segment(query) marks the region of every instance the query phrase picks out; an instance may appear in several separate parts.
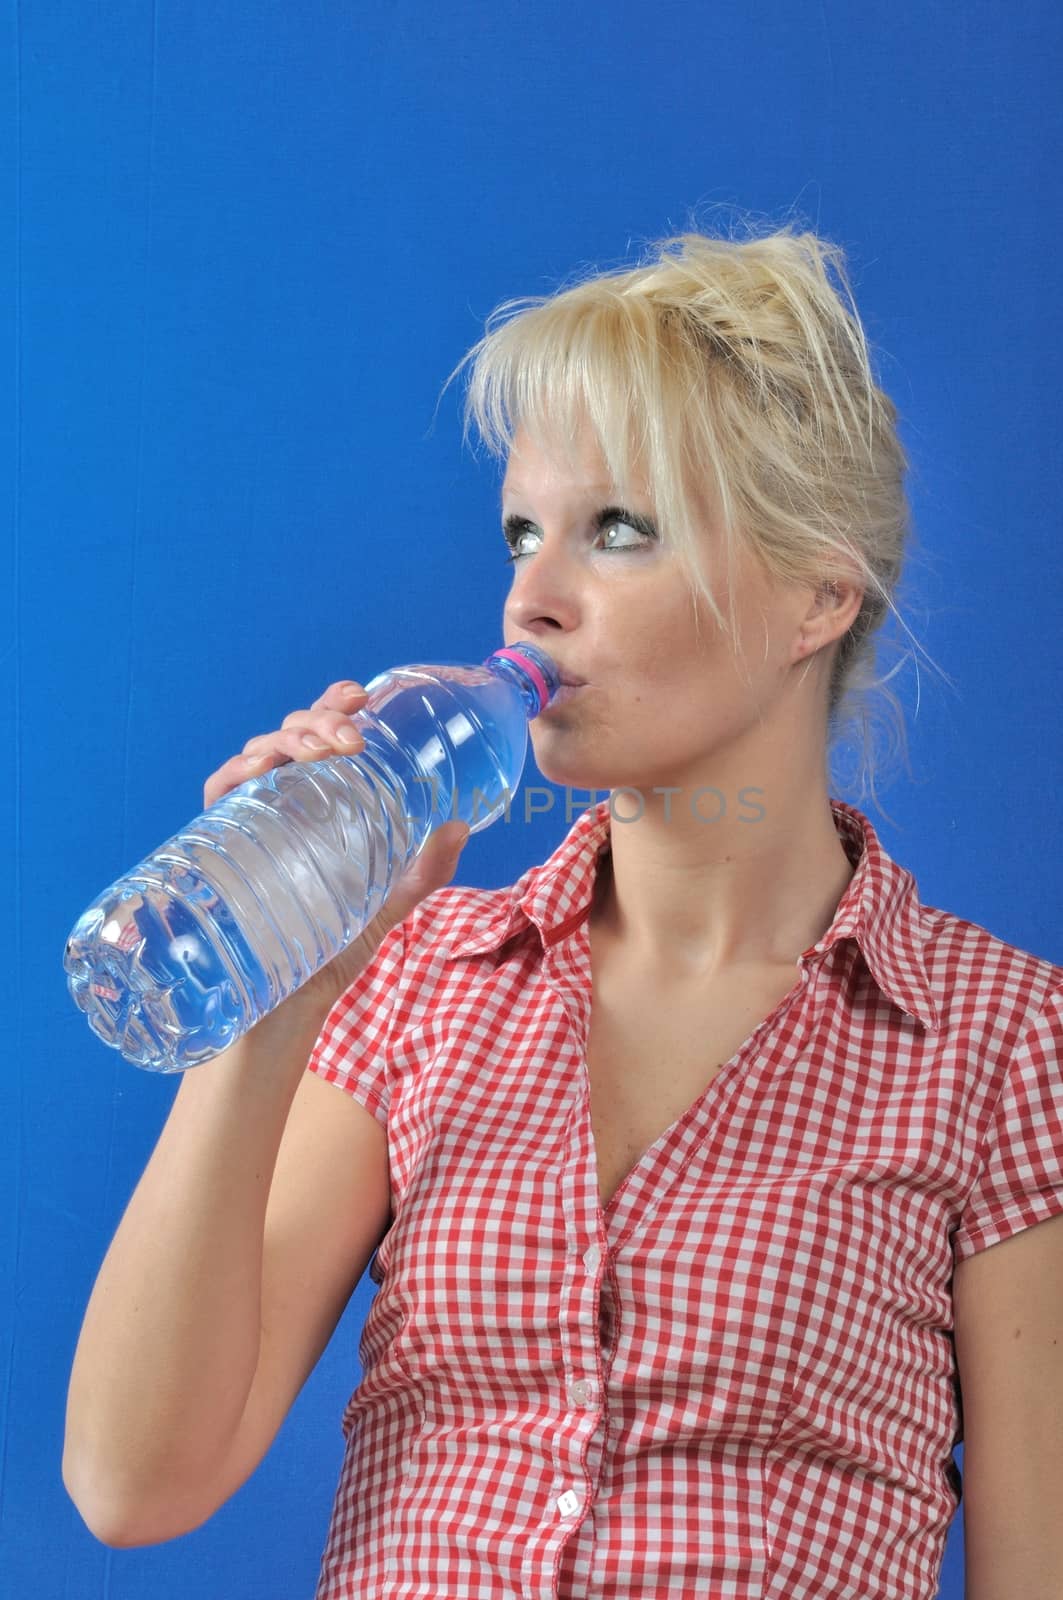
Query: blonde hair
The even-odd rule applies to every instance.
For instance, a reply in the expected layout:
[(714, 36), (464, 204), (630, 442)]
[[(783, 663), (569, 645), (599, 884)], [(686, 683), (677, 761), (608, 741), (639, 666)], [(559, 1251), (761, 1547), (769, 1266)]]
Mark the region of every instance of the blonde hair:
[[(519, 427), (541, 446), (575, 442), (582, 421), (589, 421), (616, 486), (622, 491), (637, 463), (646, 476), (662, 538), (676, 547), (696, 601), (701, 594), (733, 648), (737, 635), (732, 581), (738, 560), (751, 557), (782, 583), (820, 585), (845, 575), (865, 588), (859, 613), (836, 645), (828, 688), (828, 743), (833, 749), (855, 725), (866, 774), (875, 793), (874, 694), (878, 690), (891, 711), (898, 745), (905, 746), (903, 710), (887, 684), (894, 671), (876, 678), (876, 635), (889, 611), (906, 627), (894, 604), (911, 530), (904, 480), (908, 462), (897, 434), (897, 408), (877, 385), (840, 247), (792, 224), (760, 235), (746, 223), (750, 237), (735, 239), (690, 232), (657, 241), (640, 265), (587, 274), (551, 295), (507, 300), (488, 316), (485, 334), (446, 381), (470, 365), (464, 412), (466, 443), (472, 421), (493, 456), (507, 457)], [(706, 498), (715, 512), (732, 599), (725, 618), (713, 590), (704, 536)]]

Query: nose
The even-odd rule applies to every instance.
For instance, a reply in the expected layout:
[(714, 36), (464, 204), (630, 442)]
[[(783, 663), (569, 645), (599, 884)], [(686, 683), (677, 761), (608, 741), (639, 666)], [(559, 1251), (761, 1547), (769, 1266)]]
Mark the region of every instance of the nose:
[(545, 537), (536, 551), (515, 564), (513, 581), (504, 606), (505, 620), (516, 630), (529, 630), (537, 627), (569, 629), (575, 625), (580, 613), (580, 581), (577, 562), (558, 544), (552, 545)]

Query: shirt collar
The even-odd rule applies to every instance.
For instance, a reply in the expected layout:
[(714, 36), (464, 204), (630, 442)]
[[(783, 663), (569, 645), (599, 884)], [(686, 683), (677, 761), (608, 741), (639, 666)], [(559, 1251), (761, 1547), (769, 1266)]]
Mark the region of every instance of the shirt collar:
[[(822, 960), (842, 939), (854, 939), (877, 985), (894, 1003), (929, 1029), (938, 1028), (939, 1018), (927, 972), (921, 907), (913, 874), (887, 855), (870, 820), (857, 807), (833, 798), (829, 801), (838, 835), (856, 869), (841, 898), (829, 929), (801, 958)], [(609, 849), (611, 822), (609, 798), (582, 812), (556, 850), (545, 862), (529, 869), (512, 887), (492, 892), (497, 902), (475, 917), (468, 934), (447, 943), (446, 954), (453, 959), (495, 951), (530, 926), (537, 927), (544, 950), (570, 935), (585, 919), (590, 910), (599, 856)]]

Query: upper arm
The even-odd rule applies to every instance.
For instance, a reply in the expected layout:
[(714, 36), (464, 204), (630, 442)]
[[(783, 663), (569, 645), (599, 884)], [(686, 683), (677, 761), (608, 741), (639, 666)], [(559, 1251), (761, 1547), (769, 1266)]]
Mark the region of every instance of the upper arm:
[(954, 1338), (963, 1414), (963, 1502), (967, 1600), (999, 1600), (1021, 1594), (1027, 1600), (1057, 1598), (1063, 1581), (1063, 1323), (1063, 1213), (1017, 1233), (956, 1264), (953, 1283)]
[(221, 1481), (214, 1485), (211, 1512), (225, 1502), (259, 1465), (324, 1349), (390, 1220), (390, 1188), (386, 1131), (370, 1112), (349, 1094), (307, 1070), (297, 1089), (282, 1138), (270, 1191), (264, 1230), (260, 1355), (248, 1399)]

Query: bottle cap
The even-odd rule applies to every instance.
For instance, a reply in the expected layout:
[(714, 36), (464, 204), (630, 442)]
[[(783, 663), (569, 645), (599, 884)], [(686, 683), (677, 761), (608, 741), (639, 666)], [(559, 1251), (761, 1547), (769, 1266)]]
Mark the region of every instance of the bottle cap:
[(547, 652), (539, 646), (528, 641), (518, 641), (514, 645), (494, 651), (487, 661), (500, 657), (516, 661), (528, 675), (536, 690), (539, 701), (538, 711), (541, 712), (557, 692), (561, 682), (559, 669)]

